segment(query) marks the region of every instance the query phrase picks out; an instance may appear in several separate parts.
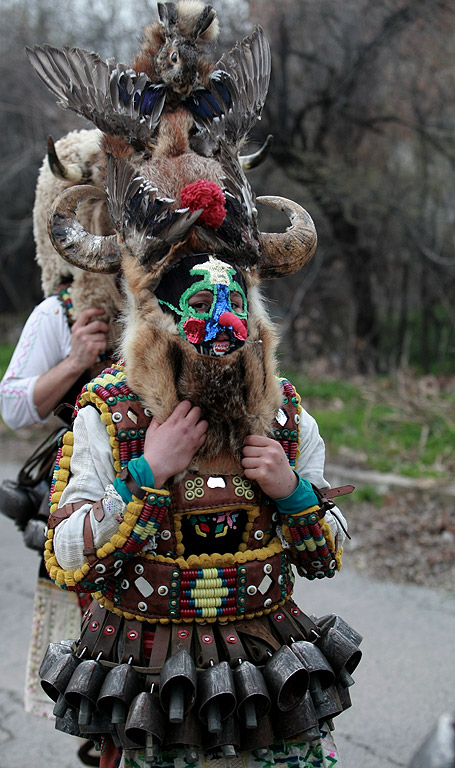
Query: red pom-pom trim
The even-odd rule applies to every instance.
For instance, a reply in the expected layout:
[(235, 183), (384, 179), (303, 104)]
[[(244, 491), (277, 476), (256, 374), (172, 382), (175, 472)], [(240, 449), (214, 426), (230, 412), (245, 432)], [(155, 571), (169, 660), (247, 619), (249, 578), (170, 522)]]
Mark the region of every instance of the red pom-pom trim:
[(184, 208), (188, 207), (192, 211), (203, 209), (198, 221), (201, 223), (216, 229), (223, 223), (226, 214), (224, 193), (216, 183), (205, 180), (198, 180), (184, 187), (181, 192), (181, 202)]

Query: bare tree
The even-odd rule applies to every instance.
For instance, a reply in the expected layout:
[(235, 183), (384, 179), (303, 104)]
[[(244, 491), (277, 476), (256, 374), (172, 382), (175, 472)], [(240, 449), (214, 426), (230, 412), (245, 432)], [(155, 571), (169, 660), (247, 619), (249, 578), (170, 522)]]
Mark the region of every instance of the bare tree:
[(432, 339), (442, 316), (450, 328), (445, 344), (453, 368), (455, 336), (452, 313), (441, 291), (441, 285), (454, 288), (452, 221), (454, 143), (453, 34), (455, 19), (452, 4), (443, 0), (344, 0), (308, 0), (304, 3), (250, 1), (252, 17), (264, 25), (273, 46), (273, 76), (262, 124), (262, 135), (270, 131), (274, 134), (273, 157), (279, 169), (298, 187), (318, 226), (323, 260), (320, 275), (309, 292), (298, 286), (291, 316), (285, 321), (293, 334), (294, 359), (297, 341), (308, 357), (308, 330), (318, 326), (301, 318), (310, 311), (319, 318), (321, 331), (316, 337), (313, 353), (328, 355), (333, 361), (364, 370), (392, 368), (403, 362), (410, 335), (419, 337), (413, 343), (414, 357), (427, 369), (435, 358)]

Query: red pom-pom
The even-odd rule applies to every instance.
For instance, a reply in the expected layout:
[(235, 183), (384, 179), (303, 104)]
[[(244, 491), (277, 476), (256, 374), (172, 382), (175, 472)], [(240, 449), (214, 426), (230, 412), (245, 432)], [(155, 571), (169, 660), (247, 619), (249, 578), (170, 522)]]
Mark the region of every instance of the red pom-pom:
[(202, 343), (204, 339), (206, 323), (202, 318), (196, 318), (190, 317), (184, 322), (183, 328), (186, 334), (188, 341), (193, 344)]
[(181, 192), (181, 202), (183, 207), (187, 207), (192, 211), (203, 209), (198, 221), (215, 229), (221, 226), (224, 220), (226, 214), (225, 203), (225, 196), (221, 189), (216, 183), (205, 180), (198, 180), (184, 187)]

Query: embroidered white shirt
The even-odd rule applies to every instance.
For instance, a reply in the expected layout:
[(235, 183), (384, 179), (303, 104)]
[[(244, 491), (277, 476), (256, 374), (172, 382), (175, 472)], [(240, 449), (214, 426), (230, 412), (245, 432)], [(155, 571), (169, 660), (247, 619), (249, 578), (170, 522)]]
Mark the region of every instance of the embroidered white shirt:
[(48, 417), (41, 420), (33, 400), (34, 389), (37, 379), (67, 357), (71, 349), (71, 334), (64, 309), (56, 296), (51, 296), (43, 301), (33, 310), (24, 327), (7, 370), (0, 384), (0, 411), (5, 422), (10, 428), (15, 429), (46, 421)]

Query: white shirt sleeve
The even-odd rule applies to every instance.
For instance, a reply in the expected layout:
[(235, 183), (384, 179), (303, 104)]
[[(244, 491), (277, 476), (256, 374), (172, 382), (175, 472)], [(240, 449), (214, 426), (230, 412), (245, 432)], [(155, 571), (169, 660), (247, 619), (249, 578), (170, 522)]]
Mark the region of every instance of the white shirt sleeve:
[(7, 370), (0, 384), (0, 411), (5, 422), (10, 428), (15, 429), (35, 423), (47, 421), (39, 416), (33, 399), (35, 383), (40, 376), (48, 371), (68, 356), (71, 348), (71, 334), (64, 310), (59, 300), (55, 295), (46, 299), (33, 310), (25, 325)]
[(102, 547), (118, 529), (125, 505), (112, 486), (115, 475), (112, 453), (108, 434), (97, 410), (90, 406), (85, 406), (78, 414), (74, 423), (74, 446), (71, 461), (71, 477), (61, 496), (59, 508), (70, 502), (77, 503), (86, 499), (91, 500), (79, 508), (68, 518), (60, 522), (55, 529), (53, 541), (55, 554), (61, 567), (67, 570), (75, 570), (81, 567), (86, 560), (83, 554), (84, 545), (83, 528), (85, 516), (92, 506), (90, 502), (105, 499), (103, 504), (105, 515), (102, 521), (98, 523), (92, 511), (90, 518), (95, 548)]
[[(299, 454), (296, 467), (299, 475), (321, 489), (331, 487), (324, 476), (325, 456), (325, 444), (319, 432), (317, 423), (313, 417), (302, 408), (300, 415), (299, 432), (300, 439)], [(347, 526), (347, 522), (338, 507), (334, 507), (332, 511), (326, 511), (325, 520), (329, 525), (335, 539), (338, 535), (338, 547), (342, 546), (345, 539), (345, 530)]]

